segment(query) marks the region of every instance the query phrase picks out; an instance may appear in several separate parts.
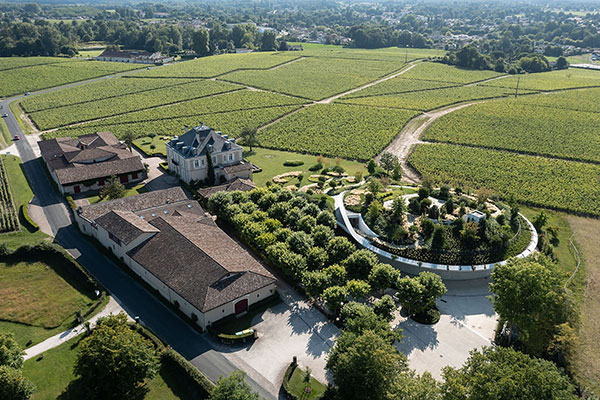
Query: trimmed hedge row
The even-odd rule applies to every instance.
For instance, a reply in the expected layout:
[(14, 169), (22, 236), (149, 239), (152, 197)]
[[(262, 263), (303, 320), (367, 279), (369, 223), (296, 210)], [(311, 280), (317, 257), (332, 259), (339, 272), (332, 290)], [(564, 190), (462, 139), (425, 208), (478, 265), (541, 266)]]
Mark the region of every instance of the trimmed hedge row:
[(181, 378), (185, 377), (183, 380), (185, 381), (191, 391), (196, 394), (195, 398), (208, 399), (215, 385), (195, 367), (182, 356), (171, 348), (169, 347), (161, 354), (161, 361), (166, 365), (174, 370), (180, 372), (176, 375)]
[(29, 226), (34, 232), (38, 230), (39, 230), (39, 226), (32, 220), (29, 214), (27, 205), (24, 204), (20, 206), (20, 215), (22, 218)]

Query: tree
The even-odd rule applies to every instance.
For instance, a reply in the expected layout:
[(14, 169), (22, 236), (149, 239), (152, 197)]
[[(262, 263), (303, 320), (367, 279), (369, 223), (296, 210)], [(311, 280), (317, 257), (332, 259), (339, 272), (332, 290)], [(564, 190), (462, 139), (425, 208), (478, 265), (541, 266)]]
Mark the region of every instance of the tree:
[(335, 345), (328, 355), (327, 366), (331, 371), (338, 389), (338, 398), (346, 400), (362, 400), (366, 399), (379, 400), (385, 399), (388, 391), (394, 381), (402, 372), (407, 370), (407, 362), (405, 357), (391, 344), (383, 338), (372, 331), (367, 331), (360, 335), (350, 332), (343, 333), (337, 340)]
[(369, 192), (373, 194), (375, 196), (382, 190), (383, 186), (380, 180), (378, 179), (374, 179), (374, 178), (369, 180), (368, 187)]
[(370, 175), (372, 175), (375, 173), (377, 165), (376, 165), (375, 161), (371, 159), (368, 163), (367, 166), (367, 170)]
[(511, 325), (516, 326), (520, 340), (524, 345), (527, 352), (533, 355), (541, 355), (546, 351), (559, 326), (566, 321), (568, 309), (568, 299), (561, 282), (561, 274), (553, 264), (542, 257), (536, 258), (529, 257), (524, 259), (511, 259), (505, 264), (494, 269), (490, 289), (494, 295), (491, 299), (495, 310), (501, 318)]
[(381, 299), (374, 303), (373, 310), (375, 314), (387, 321), (393, 321), (393, 313), (396, 309), (396, 305), (393, 299), (390, 295), (384, 295)]
[(324, 272), (320, 271), (308, 271), (303, 273), (302, 280), (305, 290), (308, 295), (312, 297), (319, 297), (328, 286), (328, 277)]
[(34, 391), (34, 385), (26, 378), (22, 374), (20, 370), (6, 365), (0, 365), (0, 399), (21, 400), (28, 400)]
[(81, 341), (74, 369), (75, 375), (79, 376), (79, 383), (89, 394), (90, 398), (105, 399), (118, 399), (131, 397), (143, 384), (146, 379), (153, 377), (158, 370), (159, 364), (155, 350), (152, 344), (129, 326), (125, 314), (121, 313), (99, 319), (96, 326), (91, 335)]
[(208, 31), (204, 28), (200, 28), (199, 30), (194, 31), (192, 35), (193, 47), (192, 47), (196, 54), (200, 56), (206, 56), (210, 54), (210, 35)]
[(399, 164), (398, 158), (393, 154), (389, 152), (385, 152), (381, 155), (380, 159), (379, 164), (389, 175), (393, 169)]
[(125, 133), (124, 137), (124, 141), (126, 144), (130, 152), (132, 152), (132, 148), (133, 142), (136, 138), (136, 136), (133, 132), (129, 131)]
[(388, 264), (379, 263), (379, 264), (374, 265), (368, 277), (368, 280), (371, 286), (374, 290), (383, 291), (388, 288), (392, 286), (397, 280), (399, 276), (399, 272), (394, 268)]
[(435, 308), (435, 301), (448, 291), (447, 290), (440, 276), (431, 272), (424, 271), (415, 277), (404, 277), (399, 279), (397, 283), (398, 291), (397, 296), (403, 306), (407, 308), (407, 314), (412, 315), (419, 314)]
[(114, 199), (121, 198), (125, 196), (127, 191), (124, 185), (120, 183), (120, 182), (116, 176), (111, 176), (108, 180), (106, 185), (101, 193), (103, 197), (110, 199)]
[(4, 334), (0, 334), (0, 365), (2, 365), (17, 369), (21, 368), (23, 363), (23, 356), (25, 353), (16, 341), (12, 333), (6, 333)]
[(260, 400), (260, 396), (256, 393), (252, 393), (250, 386), (244, 381), (245, 373), (241, 371), (236, 370), (227, 377), (220, 377), (210, 396), (210, 400)]
[(567, 69), (569, 65), (569, 64), (565, 57), (562, 56), (558, 58), (556, 62), (556, 69)]
[(258, 145), (257, 133), (257, 129), (248, 127), (244, 127), (241, 132), (239, 136), (243, 141), (245, 145), (249, 146), (251, 153), (253, 150), (253, 146)]
[(368, 279), (370, 273), (374, 265), (376, 265), (378, 260), (374, 253), (369, 250), (365, 249), (361, 249), (351, 254), (343, 263), (344, 266), (348, 272), (348, 276), (352, 279)]
[(263, 51), (273, 51), (277, 49), (276, 33), (272, 30), (266, 30), (262, 35), (260, 49)]
[(346, 287), (337, 286), (333, 286), (324, 290), (322, 296), (323, 299), (327, 305), (333, 312), (337, 312), (341, 307), (343, 302), (346, 301), (348, 294)]
[(353, 279), (347, 282), (346, 287), (348, 293), (354, 300), (358, 300), (364, 298), (371, 290), (371, 286), (366, 282), (362, 280)]
[(327, 246), (327, 251), (329, 255), (329, 260), (332, 264), (340, 262), (344, 260), (357, 249), (346, 237), (340, 236), (336, 236), (330, 240)]
[(464, 365), (459, 370), (448, 366), (443, 369), (444, 382), (442, 386), (442, 392), (445, 400), (477, 400), (481, 399), (490, 400), (520, 399), (529, 400), (549, 400), (560, 399), (565, 400), (578, 398), (574, 393), (574, 388), (567, 376), (560, 372), (554, 364), (545, 360), (534, 358), (510, 348), (496, 347), (486, 347), (480, 352), (473, 350)]
[(212, 157), (210, 149), (206, 148), (207, 168), (207, 173), (206, 182), (208, 186), (210, 186), (214, 185), (215, 181), (215, 171)]

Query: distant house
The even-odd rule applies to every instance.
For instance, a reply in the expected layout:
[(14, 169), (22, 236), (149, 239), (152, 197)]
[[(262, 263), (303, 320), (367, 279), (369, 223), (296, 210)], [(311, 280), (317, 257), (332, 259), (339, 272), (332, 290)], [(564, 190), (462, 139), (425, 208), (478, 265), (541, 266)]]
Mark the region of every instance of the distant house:
[(288, 51), (303, 51), (303, 46), (301, 45), (288, 45)]
[(237, 144), (235, 140), (201, 123), (199, 126), (190, 129), (182, 135), (174, 138), (166, 144), (167, 157), (169, 170), (173, 171), (186, 183), (193, 181), (205, 181), (208, 175), (208, 166), (207, 153), (210, 153), (215, 174), (216, 183), (231, 181), (236, 178), (252, 180), (252, 165), (243, 160), (242, 147)]
[(76, 211), (76, 220), (82, 232), (95, 238), (118, 257), (137, 275), (203, 329), (226, 316), (244, 313), (251, 305), (271, 296), (276, 290), (275, 279), (256, 259), (218, 227), (211, 217), (206, 215), (198, 203), (188, 198), (180, 187), (176, 187), (82, 207)]
[(71, 194), (102, 189), (111, 176), (117, 176), (122, 184), (139, 182), (147, 177), (146, 171), (139, 156), (128, 151), (126, 145), (122, 143), (110, 132), (98, 132), (93, 134), (84, 135), (77, 138), (71, 138), (65, 137), (40, 141), (39, 146), (42, 157), (52, 177), (63, 194)]
[(101, 61), (132, 63), (153, 64), (162, 64), (175, 61), (173, 57), (164, 56), (159, 52), (152, 53), (141, 51), (122, 51), (108, 50), (109, 49), (103, 51), (100, 55), (96, 57), (96, 60)]
[(468, 222), (474, 222), (479, 223), (485, 220), (486, 218), (486, 214), (478, 210), (475, 210), (471, 211), (467, 214), (463, 216), (464, 220)]
[(240, 54), (246, 53), (250, 53), (254, 51), (252, 49), (244, 48), (235, 48), (235, 53)]

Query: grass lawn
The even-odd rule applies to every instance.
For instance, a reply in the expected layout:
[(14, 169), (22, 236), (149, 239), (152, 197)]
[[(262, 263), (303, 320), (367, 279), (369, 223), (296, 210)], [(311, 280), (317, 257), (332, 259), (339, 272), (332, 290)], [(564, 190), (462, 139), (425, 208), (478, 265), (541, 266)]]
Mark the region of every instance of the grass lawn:
[(95, 57), (100, 55), (104, 50), (103, 48), (101, 49), (84, 49), (78, 50), (79, 54), (77, 55), (80, 57)]
[[(141, 184), (128, 189), (124, 197), (128, 197), (139, 194), (147, 192), (148, 190), (145, 186), (145, 184)], [(101, 202), (107, 200), (105, 199), (100, 199), (100, 195), (94, 195), (87, 198), (90, 204), (93, 204)]]
[(575, 235), (574, 237), (583, 260), (583, 268), (587, 281), (581, 307), (581, 320), (578, 333), (580, 343), (576, 349), (573, 364), (573, 371), (576, 381), (583, 387), (600, 396), (600, 270), (600, 248), (598, 244), (598, 235), (600, 231), (600, 220), (596, 219), (568, 216), (567, 218)]
[[(287, 172), (296, 171), (302, 171), (304, 174), (303, 184), (309, 184), (308, 177), (314, 174), (318, 174), (318, 172), (312, 172), (308, 170), (309, 168), (317, 163), (317, 156), (291, 152), (274, 150), (254, 147), (253, 152), (247, 151), (244, 152), (244, 157), (264, 170), (262, 172), (253, 174), (253, 179), (257, 186), (265, 186), (267, 181), (270, 181), (273, 177)], [(341, 159), (340, 164), (346, 171), (349, 175), (353, 175), (360, 170), (366, 176), (366, 169), (363, 163)], [(304, 162), (304, 165), (289, 167), (283, 165), (286, 160), (299, 160)], [(325, 166), (331, 166), (335, 165), (334, 159), (328, 158), (324, 158)], [(291, 185), (298, 183), (298, 179), (294, 178), (286, 184)]]
[[(133, 141), (136, 147), (150, 157), (156, 155), (161, 155), (166, 157), (166, 152), (165, 143), (171, 139), (171, 137), (161, 135), (157, 135), (152, 138), (148, 136), (138, 138)], [(153, 150), (151, 147), (153, 144), (155, 147)]]
[(310, 395), (304, 392), (306, 385), (304, 381), (306, 371), (305, 371), (298, 367), (294, 371), (289, 381), (289, 389), (291, 393), (295, 395), (298, 399), (307, 400), (318, 399), (324, 394), (326, 390), (326, 386), (311, 376), (310, 383), (311, 390)]
[[(84, 336), (82, 335), (45, 352), (42, 360), (38, 361), (34, 358), (25, 362), (22, 373), (35, 384), (36, 390), (30, 400), (53, 400), (59, 398), (74, 378), (73, 369), (77, 356), (77, 346)], [(182, 388), (177, 376), (167, 368), (162, 365), (159, 373), (147, 383), (148, 392), (145, 398), (154, 400), (187, 399), (192, 399)]]

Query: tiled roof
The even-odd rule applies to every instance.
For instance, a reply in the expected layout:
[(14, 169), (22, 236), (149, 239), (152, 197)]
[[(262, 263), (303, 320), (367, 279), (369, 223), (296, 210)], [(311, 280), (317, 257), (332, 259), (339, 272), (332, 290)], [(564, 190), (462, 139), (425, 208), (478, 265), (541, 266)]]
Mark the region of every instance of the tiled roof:
[(64, 185), (117, 175), (145, 171), (140, 157), (127, 151), (126, 146), (120, 143), (111, 132), (99, 132), (93, 134), (83, 135), (77, 138), (59, 138), (40, 141), (39, 146), (42, 156), (50, 170), (55, 172), (60, 184)]
[(123, 243), (127, 245), (136, 239), (141, 235), (145, 233), (156, 233), (160, 231), (157, 228), (151, 225), (139, 216), (129, 211), (113, 210), (95, 219), (96, 223), (117, 238)]
[(243, 171), (248, 171), (252, 169), (252, 167), (250, 163), (240, 163), (238, 164), (237, 164), (225, 167), (223, 169), (225, 173), (230, 174)]
[(200, 125), (190, 129), (182, 135), (177, 137), (166, 143), (166, 145), (172, 148), (186, 158), (195, 157), (205, 155), (209, 145), (212, 148), (211, 153), (216, 154), (233, 149), (237, 150), (241, 150), (241, 146), (235, 143), (235, 139), (229, 139), (228, 137), (201, 123)]
[[(210, 239), (218, 230), (231, 241), (229, 237), (216, 226), (210, 217), (183, 215), (178, 217), (159, 217), (149, 222), (161, 231), (128, 253), (131, 258), (141, 265), (200, 311), (205, 312), (273, 283), (275, 279), (237, 243), (222, 243), (218, 238)], [(191, 231), (205, 233), (189, 237)], [(197, 239), (209, 239), (198, 243)], [(241, 264), (231, 265), (235, 260)], [(182, 229), (183, 225), (189, 225), (187, 229)]]
[(208, 198), (214, 194), (218, 192), (225, 191), (250, 191), (256, 187), (253, 181), (248, 179), (236, 178), (233, 180), (225, 184), (216, 186), (209, 187), (198, 190), (198, 194), (203, 198)]
[(112, 210), (130, 211), (135, 213), (139, 213), (143, 214), (143, 212), (157, 207), (171, 205), (176, 203), (180, 205), (185, 205), (195, 203), (194, 201), (189, 200), (182, 188), (178, 187), (144, 193), (134, 196), (122, 198), (81, 207), (79, 211), (80, 215), (85, 218), (92, 221), (107, 213)]

